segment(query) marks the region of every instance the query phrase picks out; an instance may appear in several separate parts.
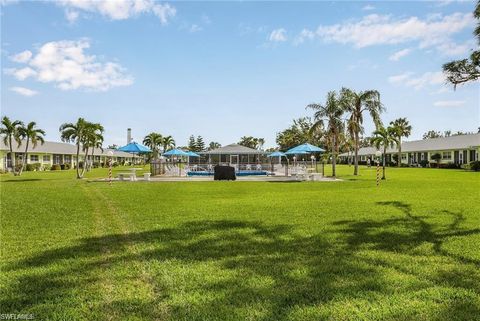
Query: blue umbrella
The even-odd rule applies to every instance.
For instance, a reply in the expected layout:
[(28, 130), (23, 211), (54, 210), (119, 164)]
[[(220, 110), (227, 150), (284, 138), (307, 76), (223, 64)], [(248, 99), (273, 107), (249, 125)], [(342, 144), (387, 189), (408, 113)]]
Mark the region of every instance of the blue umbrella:
[(191, 151), (189, 151), (185, 152), (189, 155), (187, 156), (194, 157), (200, 157), (200, 155), (196, 153)]
[(168, 151), (164, 153), (163, 152), (163, 156), (188, 156), (190, 155), (186, 152), (182, 150), (178, 149), (173, 149)]
[(284, 153), (287, 155), (300, 155), (309, 154), (309, 152), (304, 151), (288, 150), (288, 151)]
[(319, 147), (312, 145), (308, 143), (304, 143), (306, 144), (299, 145), (293, 148), (289, 149), (286, 153), (287, 154), (307, 154), (317, 152), (324, 152), (325, 150)]
[(274, 152), (268, 155), (267, 157), (279, 157), (286, 156), (286, 154), (282, 152), (278, 151), (277, 151), (275, 152)]
[(151, 149), (143, 145), (139, 144), (135, 142), (131, 142), (125, 146), (118, 148), (119, 151), (121, 151), (129, 153), (135, 153), (139, 154), (142, 153), (146, 153), (151, 152)]

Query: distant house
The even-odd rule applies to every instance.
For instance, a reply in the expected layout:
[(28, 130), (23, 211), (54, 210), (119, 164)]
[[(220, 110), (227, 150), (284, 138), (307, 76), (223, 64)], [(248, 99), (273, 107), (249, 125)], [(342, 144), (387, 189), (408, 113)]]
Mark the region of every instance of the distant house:
[[(461, 135), (413, 141), (402, 142), (402, 154), (401, 161), (403, 164), (416, 165), (425, 160), (432, 162), (436, 162), (431, 159), (431, 156), (437, 153), (441, 155), (440, 163), (466, 164), (472, 161), (479, 160), (480, 144), (480, 133), (475, 134)], [(365, 162), (369, 159), (374, 159), (377, 149), (373, 147), (359, 148), (359, 161)], [(398, 149), (396, 147), (387, 149), (386, 162), (395, 162), (394, 155), (398, 155)], [(352, 151), (351, 153), (343, 153), (338, 156), (344, 161), (353, 159)]]
[[(76, 166), (77, 162), (76, 156), (77, 146), (69, 143), (55, 142), (46, 141), (43, 145), (38, 144), (35, 149), (29, 144), (27, 164), (39, 164), (44, 168), (48, 168), (53, 165), (58, 164), (58, 165), (67, 164), (71, 167)], [(12, 161), (12, 156), (16, 157), (17, 163), (23, 160), (25, 148), (25, 142), (22, 142), (22, 146), (18, 147), (16, 142), (13, 143), (13, 155), (10, 155), (10, 151), (9, 146), (5, 145), (2, 138), (0, 141), (0, 169), (5, 171), (11, 168)], [(95, 149), (94, 154), (94, 159), (91, 158), (91, 150), (89, 151), (88, 160), (95, 162), (106, 162), (109, 150), (113, 152), (113, 161), (118, 163), (131, 162), (133, 161), (132, 154), (110, 149)], [(84, 152), (80, 151), (80, 161), (84, 161)]]

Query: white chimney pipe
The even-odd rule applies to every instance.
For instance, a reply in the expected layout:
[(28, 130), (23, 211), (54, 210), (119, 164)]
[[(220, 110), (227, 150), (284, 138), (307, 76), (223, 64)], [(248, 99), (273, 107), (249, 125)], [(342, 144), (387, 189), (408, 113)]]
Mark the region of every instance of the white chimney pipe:
[(128, 128), (127, 131), (127, 144), (131, 143), (132, 139), (131, 134), (131, 128)]

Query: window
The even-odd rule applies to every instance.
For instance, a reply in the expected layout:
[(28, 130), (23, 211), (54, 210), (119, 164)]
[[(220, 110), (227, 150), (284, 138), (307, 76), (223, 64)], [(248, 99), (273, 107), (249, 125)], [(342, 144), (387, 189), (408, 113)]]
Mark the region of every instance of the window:
[(43, 162), (50, 162), (50, 155), (44, 155), (43, 158)]
[(69, 155), (64, 155), (64, 163), (71, 163), (71, 156)]
[(30, 161), (33, 162), (38, 162), (39, 160), (39, 159), (38, 155), (30, 155)]
[(453, 159), (452, 158), (451, 152), (443, 152), (442, 155), (442, 159), (449, 160)]

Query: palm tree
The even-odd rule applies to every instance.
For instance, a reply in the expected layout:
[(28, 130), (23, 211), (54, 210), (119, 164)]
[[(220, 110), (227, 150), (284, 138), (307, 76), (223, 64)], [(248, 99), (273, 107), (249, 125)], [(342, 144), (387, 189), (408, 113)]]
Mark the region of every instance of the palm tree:
[(409, 137), (411, 133), (412, 127), (406, 118), (399, 118), (389, 123), (391, 125), (393, 132), (393, 136), (398, 149), (398, 153), (397, 166), (400, 167), (401, 165), (401, 149), (402, 137)]
[(3, 140), (4, 144), (9, 146), (11, 162), (12, 170), (15, 176), (16, 174), (15, 158), (13, 155), (13, 149), (12, 140), (15, 140), (20, 147), (22, 141), (19, 139), (18, 130), (19, 127), (23, 126), (22, 122), (18, 120), (12, 121), (6, 116), (4, 116), (1, 121), (0, 134), (4, 135)]
[(103, 126), (101, 124), (97, 123), (86, 122), (86, 125), (83, 138), (81, 141), (82, 145), (83, 151), (85, 151), (83, 167), (82, 168), (81, 177), (83, 177), (86, 170), (89, 165), (88, 159), (88, 155), (89, 149), (94, 147), (97, 143), (97, 141), (101, 139), (103, 142), (103, 136), (102, 134), (104, 130)]
[(152, 150), (153, 158), (156, 159), (158, 158), (159, 150), (163, 143), (163, 138), (161, 134), (153, 132), (152, 132), (143, 138), (143, 144), (150, 148)]
[(80, 150), (81, 144), (84, 139), (85, 134), (88, 123), (84, 118), (78, 118), (77, 123), (65, 123), (60, 126), (59, 130), (61, 133), (61, 140), (65, 142), (73, 142), (77, 145), (76, 157), (77, 161), (76, 165), (76, 169), (77, 179), (81, 179), (82, 177), (79, 170), (79, 164), (80, 158), (79, 160)]
[(382, 180), (386, 179), (385, 173), (386, 157), (386, 151), (389, 146), (393, 148), (393, 146), (395, 143), (394, 132), (392, 127), (384, 128), (386, 127), (381, 127), (372, 133), (374, 136), (372, 137), (371, 142), (378, 150), (381, 147), (383, 147), (382, 172)]
[(354, 175), (358, 175), (358, 153), (360, 142), (360, 135), (363, 131), (363, 112), (365, 111), (369, 113), (373, 120), (377, 129), (382, 125), (380, 118), (380, 114), (385, 110), (380, 100), (380, 93), (376, 90), (371, 90), (356, 92), (347, 88), (342, 88), (340, 95), (340, 100), (345, 109), (350, 113), (348, 127), (354, 140)]
[(103, 133), (103, 126), (102, 129), (100, 132), (93, 133), (95, 134), (91, 137), (90, 144), (92, 148), (92, 152), (91, 155), (92, 161), (89, 168), (91, 169), (91, 166), (93, 166), (94, 158), (94, 153), (96, 148), (101, 150), (103, 153), (103, 144), (104, 140)]
[(44, 144), (44, 140), (43, 136), (45, 136), (45, 131), (36, 127), (36, 122), (30, 122), (25, 126), (23, 125), (18, 127), (18, 135), (20, 139), (25, 140), (25, 147), (24, 158), (22, 163), (22, 167), (20, 168), (19, 175), (21, 175), (26, 165), (28, 158), (28, 152), (29, 142), (32, 141), (32, 147), (35, 148), (38, 143)]
[(172, 136), (168, 135), (170, 136), (163, 137), (162, 146), (163, 144), (163, 151), (165, 152), (170, 149), (175, 147), (175, 141)]
[(327, 93), (327, 99), (325, 105), (315, 103), (309, 104), (306, 108), (315, 110), (314, 119), (315, 121), (310, 130), (314, 131), (324, 127), (324, 121), (328, 121), (327, 130), (327, 134), (331, 140), (332, 160), (332, 176), (336, 178), (336, 160), (338, 149), (338, 136), (343, 127), (342, 116), (344, 114), (345, 110), (342, 104), (341, 105), (337, 94), (334, 90)]

